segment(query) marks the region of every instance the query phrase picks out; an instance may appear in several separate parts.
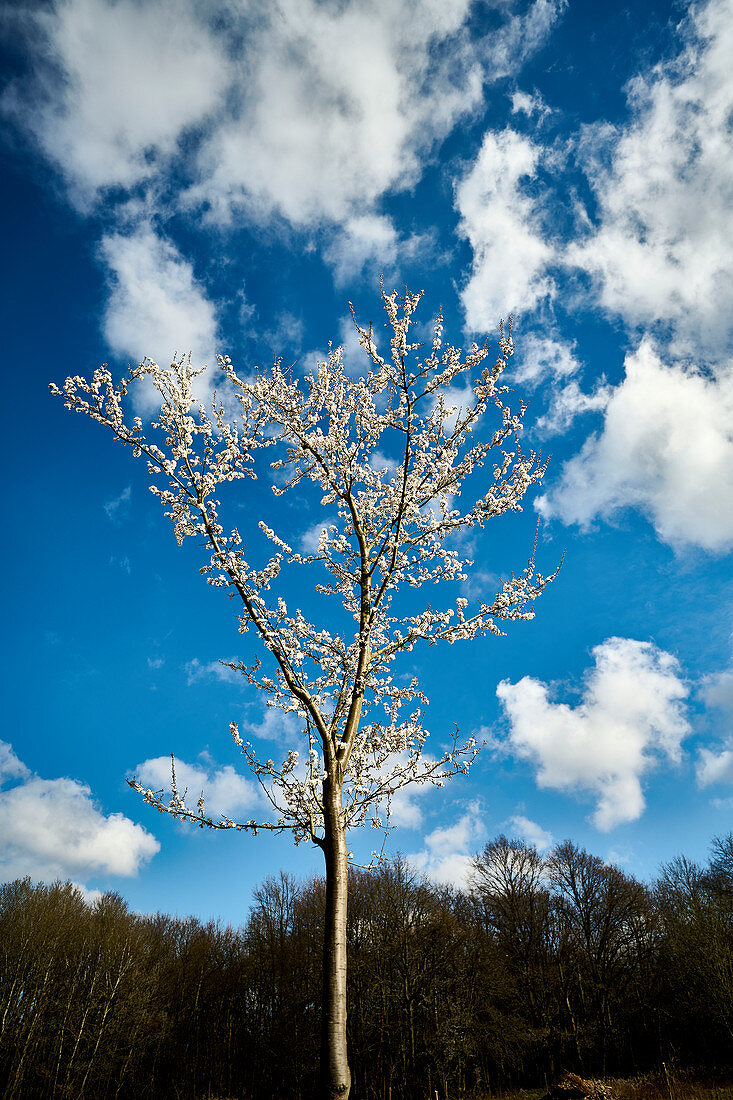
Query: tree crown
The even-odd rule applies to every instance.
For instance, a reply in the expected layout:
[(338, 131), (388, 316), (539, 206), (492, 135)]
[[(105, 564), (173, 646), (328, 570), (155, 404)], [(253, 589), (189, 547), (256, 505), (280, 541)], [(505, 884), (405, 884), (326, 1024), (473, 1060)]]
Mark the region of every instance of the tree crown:
[[(219, 359), (224, 385), (208, 410), (195, 394), (200, 373), (183, 357), (164, 369), (147, 359), (117, 384), (105, 364), (87, 381), (77, 375), (50, 389), (70, 408), (90, 416), (146, 460), (154, 492), (171, 520), (179, 545), (188, 537), (204, 538), (211, 554), (200, 573), (241, 600), (240, 633), (255, 628), (269, 666), (233, 664), (266, 698), (267, 705), (298, 716), (307, 740), (307, 754), (291, 750), (281, 764), (260, 760), (232, 722), (231, 732), (275, 810), (275, 822), (213, 820), (200, 797), (196, 810), (189, 808), (173, 774), (169, 800), (131, 780), (131, 785), (160, 810), (216, 828), (292, 830), (296, 840), (321, 841), (324, 779), (343, 786), (343, 825), (384, 825), (394, 793), (409, 782), (442, 784), (449, 775), (466, 770), (477, 750), (472, 738), (434, 758), (424, 754), (423, 695), (416, 679), (397, 681), (392, 670), (396, 656), (421, 642), (458, 641), (500, 631), (500, 621), (533, 617), (532, 602), (555, 576), (536, 572), (533, 551), (525, 569), (505, 581), (489, 603), (459, 595), (439, 607), (420, 594), (429, 585), (465, 581), (473, 562), (465, 553), (468, 533), (507, 511), (518, 510), (529, 487), (542, 479), (546, 465), (536, 453), (523, 454), (518, 442), (526, 406), (511, 410), (502, 376), (513, 350), (510, 327), (501, 326), (498, 358), (488, 366), (488, 346), (473, 344), (467, 352), (444, 342), (442, 314), (437, 315), (427, 356), (411, 334), (421, 294), (387, 294), (381, 289), (389, 334), (389, 353), (381, 356), (373, 331), (354, 320), (369, 367), (364, 377), (352, 377), (345, 368), (342, 348), (329, 347), (328, 357), (300, 379), (277, 359), (271, 368), (242, 377), (226, 356)], [(311, 481), (334, 522), (323, 525), (316, 552), (298, 553), (262, 519), (257, 526), (273, 548), (266, 560), (251, 564), (239, 529), (223, 527), (217, 493), (226, 482), (256, 477), (266, 450), (273, 455), (269, 463), (273, 494), (284, 495)], [(284, 565), (321, 568), (315, 591), (341, 605), (339, 630), (309, 620), (274, 591)], [(128, 411), (130, 385), (150, 382), (160, 396), (160, 412), (149, 426)], [(471, 504), (461, 503), (461, 489), (472, 488)]]

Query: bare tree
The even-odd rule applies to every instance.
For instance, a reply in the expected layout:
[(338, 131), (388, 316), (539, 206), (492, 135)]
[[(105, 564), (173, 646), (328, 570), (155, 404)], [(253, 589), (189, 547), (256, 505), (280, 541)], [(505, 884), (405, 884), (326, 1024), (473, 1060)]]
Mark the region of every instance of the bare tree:
[[(240, 632), (254, 628), (269, 666), (233, 664), (266, 697), (267, 705), (297, 716), (303, 728), (306, 753), (291, 751), (280, 765), (259, 759), (232, 722), (231, 732), (275, 810), (275, 820), (237, 822), (207, 814), (203, 795), (192, 808), (172, 777), (170, 798), (131, 782), (147, 802), (179, 818), (220, 829), (291, 831), (296, 842), (311, 841), (323, 850), (326, 868), (322, 1042), (323, 1091), (347, 1099), (351, 1081), (346, 1045), (347, 829), (369, 822), (378, 829), (388, 822), (391, 796), (407, 783), (443, 784), (450, 775), (466, 771), (476, 752), (475, 741), (453, 742), (439, 757), (424, 756), (423, 696), (416, 679), (401, 687), (391, 673), (395, 658), (421, 642), (454, 641), (500, 632), (499, 621), (532, 618), (532, 602), (556, 574), (546, 577), (535, 572), (534, 551), (525, 570), (505, 581), (491, 602), (477, 602), (471, 609), (462, 595), (440, 608), (427, 601), (415, 610), (416, 592), (429, 585), (464, 581), (472, 562), (461, 556), (459, 536), (520, 505), (529, 486), (540, 481), (546, 468), (538, 454), (523, 454), (518, 443), (525, 407), (511, 411), (501, 377), (513, 348), (510, 332), (501, 331), (499, 357), (487, 368), (488, 347), (474, 344), (467, 353), (442, 342), (442, 314), (437, 317), (429, 356), (422, 358), (409, 335), (421, 294), (382, 293), (391, 350), (382, 358), (371, 329), (356, 325), (369, 373), (356, 379), (345, 372), (341, 348), (329, 349), (328, 359), (300, 380), (276, 361), (271, 369), (240, 378), (228, 358), (221, 359), (226, 404), (239, 403), (236, 417), (216, 398), (209, 414), (194, 394), (198, 371), (182, 358), (165, 371), (148, 359), (117, 385), (105, 364), (88, 381), (77, 376), (52, 389), (69, 408), (91, 416), (147, 462), (156, 493), (173, 523), (179, 545), (188, 535), (206, 539), (212, 556), (200, 572), (241, 601)], [(322, 492), (321, 505), (337, 518), (322, 530), (316, 553), (299, 554), (263, 520), (258, 527), (274, 548), (258, 569), (247, 560), (240, 531), (222, 526), (216, 494), (229, 482), (254, 476), (265, 451), (273, 451), (274, 493), (279, 496), (310, 480)], [(336, 601), (346, 615), (340, 623), (314, 623), (270, 593), (285, 564), (322, 569), (315, 591)], [(145, 430), (141, 418), (126, 416), (126, 400), (131, 382), (151, 382), (162, 398), (159, 417)], [(458, 508), (462, 486), (472, 489), (473, 503)], [(491, 474), (482, 473), (493, 452), (498, 455)]]
[(560, 903), (559, 916), (564, 937), (576, 957), (575, 974), (579, 986), (578, 994), (586, 1019), (591, 1020), (599, 1038), (602, 1074), (606, 1074), (609, 1045), (614, 1034), (614, 1001), (623, 1003), (623, 996), (638, 966), (639, 921), (643, 921), (647, 897), (644, 886), (617, 867), (578, 847), (568, 840), (556, 846), (548, 860), (549, 876)]
[(517, 980), (517, 995), (527, 1003), (527, 1015), (535, 1026), (546, 1023), (546, 1000), (550, 985), (548, 969), (551, 899), (546, 880), (546, 863), (534, 846), (521, 839), (508, 839), (502, 834), (487, 844), (473, 860), (471, 897), (474, 909), (487, 930), (491, 932), (515, 971)]

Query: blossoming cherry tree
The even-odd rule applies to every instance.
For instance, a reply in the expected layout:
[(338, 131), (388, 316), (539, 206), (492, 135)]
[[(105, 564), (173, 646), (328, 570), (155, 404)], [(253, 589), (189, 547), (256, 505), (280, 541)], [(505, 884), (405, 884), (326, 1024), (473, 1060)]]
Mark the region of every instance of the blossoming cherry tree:
[[(260, 759), (232, 721), (231, 732), (272, 806), (270, 819), (238, 821), (208, 814), (203, 794), (192, 807), (172, 776), (168, 796), (130, 781), (146, 802), (175, 817), (215, 829), (291, 831), (296, 842), (312, 842), (324, 852), (326, 871), (322, 1036), (322, 1094), (347, 1100), (351, 1082), (346, 1043), (347, 830), (369, 822), (377, 830), (388, 824), (392, 796), (409, 783), (442, 785), (453, 773), (466, 772), (478, 749), (472, 738), (460, 745), (455, 734), (439, 756), (425, 754), (424, 696), (416, 679), (408, 682), (395, 676), (396, 659), (419, 644), (470, 640), (486, 633), (500, 634), (500, 621), (531, 618), (533, 601), (554, 577), (536, 572), (533, 552), (526, 569), (505, 581), (490, 602), (470, 602), (463, 594), (435, 604), (420, 595), (429, 587), (458, 591), (474, 563), (461, 553), (467, 532), (479, 537), (486, 521), (519, 508), (530, 485), (540, 481), (546, 468), (538, 454), (522, 454), (518, 440), (526, 407), (511, 411), (502, 377), (513, 348), (510, 331), (501, 329), (498, 358), (488, 366), (488, 348), (473, 344), (466, 354), (442, 340), (442, 314), (435, 322), (429, 355), (410, 336), (421, 294), (382, 292), (391, 349), (382, 358), (371, 327), (356, 325), (368, 370), (361, 378), (345, 370), (341, 348), (330, 348), (327, 359), (301, 378), (280, 364), (242, 378), (228, 358), (220, 358), (222, 394), (208, 410), (195, 396), (199, 371), (183, 358), (164, 369), (147, 359), (116, 384), (105, 364), (88, 380), (75, 376), (50, 389), (70, 408), (91, 417), (146, 461), (154, 492), (171, 521), (179, 544), (192, 535), (206, 542), (210, 555), (201, 570), (209, 583), (238, 598), (240, 632), (255, 631), (261, 654), (254, 664), (232, 663), (272, 707), (296, 716), (304, 737), (303, 752), (289, 751), (282, 763)], [(268, 458), (276, 496), (315, 484), (328, 517), (314, 553), (299, 553), (263, 519), (258, 526), (272, 548), (264, 561), (252, 565), (239, 529), (222, 524), (217, 496), (227, 483), (253, 478)], [(313, 622), (275, 593), (285, 565), (320, 571), (315, 590), (336, 603), (326, 622)], [(127, 413), (132, 383), (152, 383), (160, 398), (160, 412), (150, 425)], [(471, 489), (472, 503), (461, 504), (461, 488)]]

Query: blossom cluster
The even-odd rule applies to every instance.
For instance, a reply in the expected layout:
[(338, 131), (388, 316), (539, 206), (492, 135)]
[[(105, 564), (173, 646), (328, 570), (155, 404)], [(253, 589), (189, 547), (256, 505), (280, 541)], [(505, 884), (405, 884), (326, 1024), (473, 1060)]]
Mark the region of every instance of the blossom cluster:
[[(461, 552), (468, 534), (508, 511), (518, 511), (527, 490), (542, 479), (546, 466), (540, 456), (519, 447), (525, 407), (512, 410), (502, 376), (513, 350), (511, 329), (501, 328), (498, 357), (489, 366), (487, 345), (473, 344), (466, 353), (444, 342), (442, 315), (437, 316), (428, 355), (410, 333), (421, 294), (382, 292), (391, 350), (382, 358), (372, 329), (355, 323), (369, 369), (358, 379), (345, 372), (342, 349), (330, 347), (327, 358), (301, 379), (276, 360), (272, 367), (241, 378), (228, 358), (219, 358), (227, 406), (215, 399), (210, 411), (195, 400), (195, 379), (200, 372), (183, 358), (164, 370), (148, 359), (116, 385), (105, 365), (88, 381), (77, 376), (52, 389), (68, 406), (107, 426), (118, 440), (146, 458), (154, 492), (172, 522), (178, 543), (193, 535), (208, 544), (209, 558), (200, 571), (209, 583), (238, 597), (240, 632), (255, 629), (263, 652), (253, 665), (230, 664), (266, 696), (267, 705), (297, 715), (305, 737), (303, 759), (292, 750), (281, 764), (260, 760), (233, 723), (232, 733), (271, 805), (275, 817), (270, 822), (237, 822), (207, 816), (203, 799), (191, 810), (173, 780), (169, 799), (131, 782), (147, 801), (173, 816), (216, 828), (291, 829), (295, 839), (321, 843), (325, 825), (324, 782), (339, 786), (341, 826), (384, 825), (393, 795), (406, 783), (442, 783), (451, 775), (467, 769), (476, 752), (475, 742), (456, 743), (436, 759), (425, 754), (424, 699), (416, 682), (399, 686), (392, 667), (397, 656), (419, 643), (454, 642), (500, 631), (502, 621), (532, 618), (534, 600), (553, 578), (536, 572), (534, 550), (524, 571), (504, 581), (492, 601), (471, 602), (463, 595), (436, 607), (424, 597), (417, 613), (413, 606), (426, 586), (459, 587), (474, 563)], [(315, 553), (298, 553), (264, 520), (257, 525), (272, 551), (255, 565), (248, 561), (240, 530), (221, 526), (217, 493), (225, 483), (256, 476), (263, 451), (271, 450), (272, 491), (279, 496), (312, 482), (331, 521), (323, 527)], [(319, 567), (318, 592), (337, 601), (345, 617), (338, 632), (312, 622), (273, 591), (285, 566)], [(160, 412), (146, 431), (140, 418), (127, 416), (128, 391), (132, 382), (152, 384), (161, 396)], [(472, 503), (461, 504), (462, 492), (469, 489)]]

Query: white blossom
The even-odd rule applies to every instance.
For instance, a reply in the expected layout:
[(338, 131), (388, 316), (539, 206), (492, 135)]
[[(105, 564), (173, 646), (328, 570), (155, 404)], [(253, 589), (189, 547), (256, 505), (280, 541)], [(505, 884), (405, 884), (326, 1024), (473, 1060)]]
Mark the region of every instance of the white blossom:
[[(534, 549), (525, 570), (503, 581), (492, 602), (470, 604), (462, 595), (437, 606), (424, 600), (421, 611), (408, 613), (401, 601), (405, 591), (465, 581), (473, 562), (461, 555), (459, 536), (508, 511), (519, 511), (525, 492), (545, 474), (541, 456), (522, 452), (519, 442), (525, 408), (511, 409), (502, 376), (513, 349), (510, 330), (501, 328), (498, 357), (488, 366), (488, 347), (473, 344), (466, 353), (444, 342), (441, 314), (426, 358), (410, 331), (421, 294), (389, 295), (381, 291), (391, 336), (389, 357), (378, 355), (371, 331), (356, 325), (369, 369), (363, 377), (353, 379), (343, 369), (341, 348), (330, 348), (327, 358), (301, 380), (280, 363), (241, 378), (228, 358), (220, 358), (224, 386), (236, 402), (236, 419), (215, 401), (210, 411), (195, 402), (192, 386), (198, 372), (183, 358), (164, 370), (148, 359), (116, 385), (105, 365), (88, 382), (77, 375), (50, 389), (67, 405), (108, 427), (116, 439), (147, 459), (151, 492), (159, 498), (179, 543), (190, 536), (207, 543), (211, 555), (199, 572), (240, 601), (240, 632), (255, 629), (264, 654), (252, 664), (229, 663), (275, 707), (299, 717), (307, 751), (262, 763), (233, 722), (230, 732), (272, 807), (272, 821), (236, 821), (207, 817), (203, 793), (192, 810), (177, 787), (173, 766), (169, 799), (132, 780), (130, 785), (159, 810), (212, 828), (291, 830), (296, 841), (323, 842), (325, 781), (329, 778), (342, 789), (342, 827), (387, 827), (391, 797), (408, 782), (441, 785), (453, 774), (467, 771), (478, 749), (472, 738), (460, 745), (456, 732), (447, 751), (435, 759), (423, 754), (425, 698), (415, 681), (399, 686), (392, 669), (399, 654), (421, 643), (454, 642), (501, 631), (500, 622), (532, 618), (534, 600), (554, 577), (536, 572)], [(263, 561), (249, 562), (239, 530), (220, 524), (218, 490), (227, 482), (255, 477), (262, 451), (271, 448), (277, 456), (266, 465), (281, 472), (272, 492), (280, 496), (309, 481), (320, 490), (322, 506), (337, 522), (322, 526), (316, 554), (299, 554), (263, 520), (256, 525), (273, 550)], [(298, 608), (292, 612), (275, 590), (283, 567), (320, 568), (316, 590), (335, 601), (343, 620), (336, 631), (309, 621)], [(160, 413), (147, 433), (139, 417), (126, 417), (129, 386), (147, 378), (161, 395)], [(460, 503), (465, 488), (473, 490), (472, 504)], [(467, 395), (455, 404), (456, 389)]]

